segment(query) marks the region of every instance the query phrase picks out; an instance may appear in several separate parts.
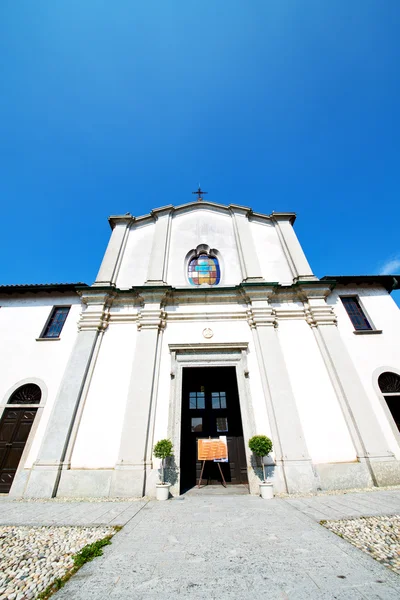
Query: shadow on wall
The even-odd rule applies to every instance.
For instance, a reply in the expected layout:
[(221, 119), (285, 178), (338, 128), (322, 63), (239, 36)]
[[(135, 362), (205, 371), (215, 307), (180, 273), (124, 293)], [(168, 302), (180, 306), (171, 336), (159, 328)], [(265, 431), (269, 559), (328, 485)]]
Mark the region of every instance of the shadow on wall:
[[(253, 453), (251, 456), (251, 466), (254, 472), (258, 478), (262, 481), (264, 480), (263, 463), (263, 458), (255, 456)], [(267, 480), (272, 481), (274, 478), (276, 466), (271, 456), (266, 456), (265, 468)]]
[[(178, 473), (179, 471), (175, 461), (175, 458), (172, 456), (168, 458), (167, 457), (165, 466), (164, 473), (165, 482), (169, 483), (174, 486), (178, 481)], [(162, 471), (160, 466), (158, 472), (161, 478)]]

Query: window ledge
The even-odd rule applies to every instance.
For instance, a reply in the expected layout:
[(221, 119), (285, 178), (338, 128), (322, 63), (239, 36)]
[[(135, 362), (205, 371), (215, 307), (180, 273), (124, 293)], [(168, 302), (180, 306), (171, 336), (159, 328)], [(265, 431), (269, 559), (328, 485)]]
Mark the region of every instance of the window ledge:
[(59, 337), (55, 338), (36, 338), (36, 341), (40, 342), (45, 341), (43, 342), (54, 341), (60, 341), (61, 338)]
[(381, 330), (356, 330), (352, 332), (356, 335), (370, 335), (377, 334), (381, 334), (384, 332)]

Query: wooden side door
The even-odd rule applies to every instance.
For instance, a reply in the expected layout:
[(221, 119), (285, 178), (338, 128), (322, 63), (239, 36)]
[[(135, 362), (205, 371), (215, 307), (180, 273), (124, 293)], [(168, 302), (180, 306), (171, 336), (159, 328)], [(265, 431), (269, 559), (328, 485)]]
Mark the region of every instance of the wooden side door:
[(0, 493), (8, 493), (11, 487), (14, 478), (27, 440), (38, 409), (12, 408), (6, 408), (3, 413), (0, 423)]

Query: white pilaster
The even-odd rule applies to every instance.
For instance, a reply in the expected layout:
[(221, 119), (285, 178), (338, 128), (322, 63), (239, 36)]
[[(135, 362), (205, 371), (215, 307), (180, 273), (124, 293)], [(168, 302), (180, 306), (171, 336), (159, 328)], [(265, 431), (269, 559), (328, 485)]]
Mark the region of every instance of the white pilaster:
[(114, 225), (112, 233), (97, 276), (93, 286), (102, 286), (115, 285), (127, 240), (130, 226), (134, 219), (130, 214), (124, 216), (111, 218), (110, 222)]
[(276, 227), (284, 251), (293, 275), (294, 280), (315, 280), (319, 279), (313, 273), (293, 228), (293, 224), (295, 216), (293, 213), (272, 213), (271, 217)]
[(111, 295), (86, 292), (87, 296), (81, 300), (89, 307), (83, 312), (79, 325), (79, 331), (61, 382), (37, 458), (29, 477), (24, 495), (28, 497), (52, 497), (56, 495), (62, 472), (70, 466), (66, 461), (67, 450), (82, 395), (91, 365), (98, 338), (100, 332), (107, 328), (109, 311), (112, 300)]
[(162, 285), (167, 283), (166, 278), (168, 263), (168, 258), (173, 208), (172, 206), (168, 206), (151, 212), (152, 216), (156, 219), (153, 242), (148, 271), (146, 284), (151, 285)]
[(316, 489), (316, 482), (306, 444), (297, 408), (276, 327), (277, 323), (274, 311), (269, 303), (268, 298), (273, 292), (272, 288), (249, 288), (245, 288), (249, 300), (248, 319), (253, 335), (264, 391), (267, 411), (271, 429), (278, 472), (276, 477), (278, 486), (283, 486), (285, 490), (291, 493), (311, 491)]
[(119, 456), (115, 469), (111, 489), (111, 496), (144, 496), (146, 489), (146, 480), (151, 470), (152, 464), (152, 450), (156, 394), (158, 382), (158, 365), (160, 358), (160, 346), (165, 325), (165, 314), (162, 308), (164, 292), (144, 292), (142, 293), (143, 301), (143, 307), (140, 312), (138, 323), (138, 334), (124, 419), (119, 452)]
[(252, 235), (248, 218), (249, 209), (234, 205), (229, 206), (232, 216), (236, 241), (241, 266), (243, 281), (250, 282), (264, 281), (261, 270)]

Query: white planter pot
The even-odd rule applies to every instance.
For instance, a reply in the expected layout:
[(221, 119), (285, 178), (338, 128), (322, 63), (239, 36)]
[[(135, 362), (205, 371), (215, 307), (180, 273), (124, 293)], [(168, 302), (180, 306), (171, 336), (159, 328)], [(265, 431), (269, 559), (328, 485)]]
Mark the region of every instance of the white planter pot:
[(263, 483), (265, 482), (262, 482), (258, 485), (260, 485), (260, 494), (263, 499), (273, 499), (274, 495), (273, 484), (269, 482)]
[(156, 499), (162, 501), (167, 500), (169, 497), (169, 490), (172, 484), (168, 483), (164, 483), (166, 484), (156, 484)]

